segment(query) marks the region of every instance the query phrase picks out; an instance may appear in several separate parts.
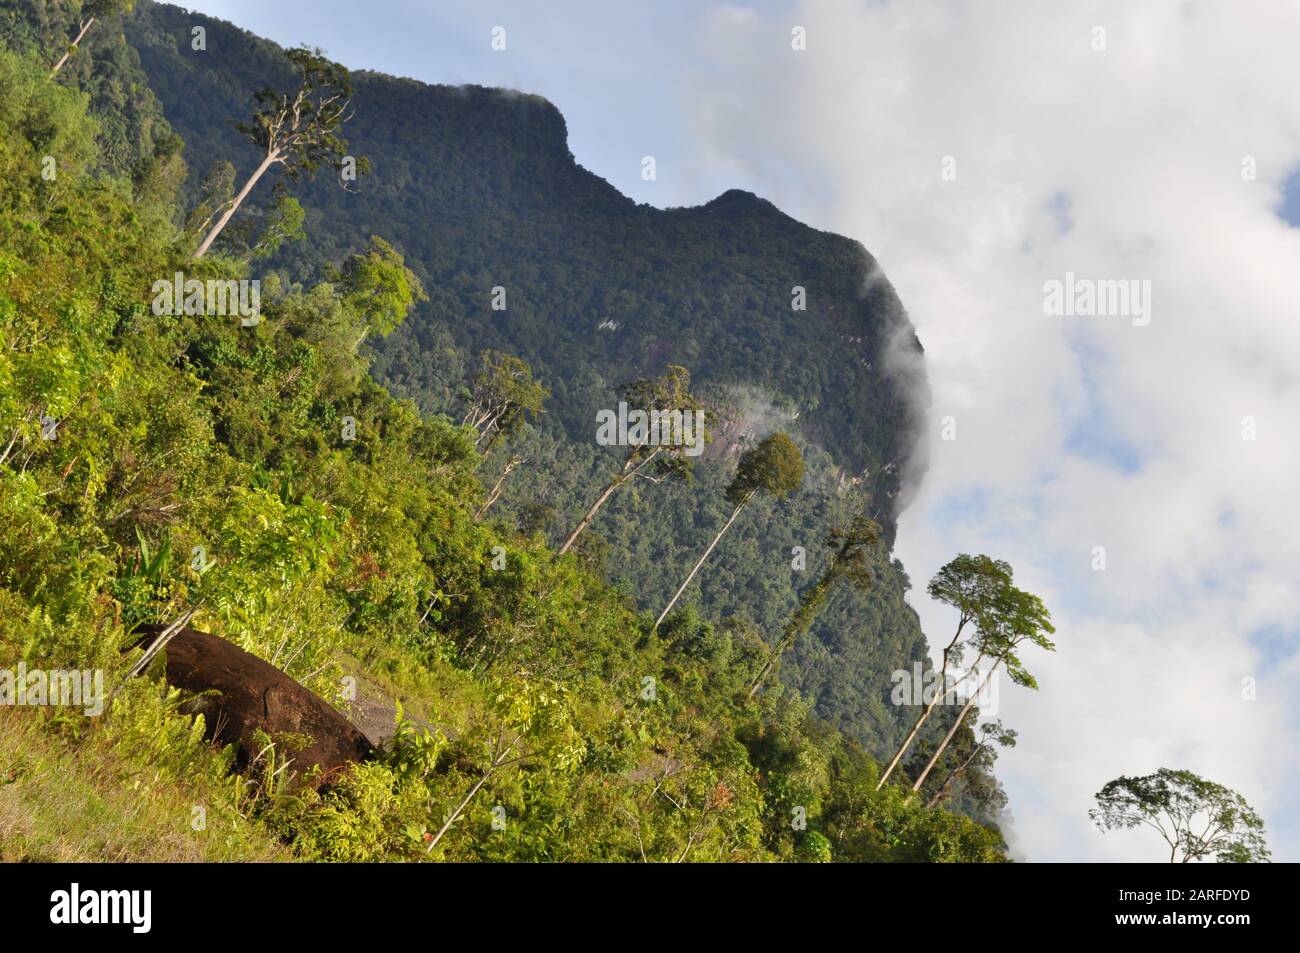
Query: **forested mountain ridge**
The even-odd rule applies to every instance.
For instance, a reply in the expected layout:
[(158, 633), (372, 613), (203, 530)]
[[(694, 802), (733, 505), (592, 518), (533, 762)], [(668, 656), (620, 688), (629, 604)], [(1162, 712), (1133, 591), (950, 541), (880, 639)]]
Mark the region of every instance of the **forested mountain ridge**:
[[(744, 515), (690, 596), (710, 618), (742, 617), (773, 638), (809, 575), (790, 571), (793, 546), (813, 552), (830, 525), (865, 505), (892, 544), (897, 500), (927, 399), (918, 344), (889, 282), (859, 243), (803, 226), (756, 196), (733, 190), (700, 207), (664, 210), (637, 205), (573, 161), (562, 114), (543, 98), (513, 91), (437, 86), (365, 72), (355, 74), (355, 114), (346, 127), (350, 150), (368, 159), (373, 171), (346, 189), (330, 174), (294, 186), (306, 210), (306, 242), (286, 243), (269, 262), (293, 281), (306, 280), (376, 233), (398, 246), (430, 297), (394, 335), (376, 343), (375, 377), (429, 411), (457, 414), (478, 352), (489, 347), (520, 355), (551, 392), (544, 415), (515, 452), (529, 461), (507, 484), (498, 511), (560, 540), (581, 514), (610, 457), (592, 438), (596, 411), (613, 405), (616, 386), (674, 363), (687, 367), (698, 387), (727, 407), (743, 404), (747, 433), (759, 435), (778, 426), (791, 430), (812, 458), (808, 487), (771, 516), (758, 507)], [(257, 150), (231, 128), (255, 89), (287, 80), (289, 68), (281, 48), (226, 23), (144, 0), (124, 27), (170, 122), (186, 139), (189, 202), (197, 201), (214, 168), (229, 161), (240, 178), (257, 162)], [(875, 592), (839, 591), (781, 674), (814, 701), (819, 714), (878, 749), (895, 744), (907, 715), (889, 704), (890, 673), (927, 656), (916, 616), (902, 598), (908, 583), (899, 565), (882, 560)], [(721, 511), (726, 468), (699, 467), (695, 487), (668, 486), (612, 500), (589, 540), (608, 571), (647, 609), (665, 603), (675, 583), (657, 567), (681, 564), (706, 543)], [(269, 181), (251, 196), (250, 222), (273, 200)], [(205, 29), (206, 51), (190, 49), (193, 28)], [(504, 288), (506, 310), (492, 311), (493, 288)], [(796, 287), (806, 295), (806, 311), (792, 308)]]
[[(437, 86), (360, 71), (354, 75), (356, 112), (346, 128), (351, 150), (371, 162), (373, 172), (345, 191), (332, 176), (322, 176), (302, 189), (313, 247), (286, 248), (282, 261), (298, 279), (319, 265), (318, 240), (332, 253), (380, 232), (405, 252), (431, 295), (387, 349), (409, 355), (410, 344), (446, 330), (463, 350), (502, 347), (553, 373), (551, 410), (574, 436), (589, 439), (594, 406), (605, 406), (610, 385), (660, 368), (669, 359), (689, 367), (695, 379), (761, 386), (799, 412), (803, 429), (849, 472), (874, 474), (880, 520), (890, 523), (901, 469), (911, 449), (911, 398), (884, 359), (886, 346), (897, 333), (918, 353), (899, 300), (866, 251), (856, 242), (806, 227), (750, 193), (733, 190), (702, 206), (664, 211), (635, 203), (573, 161), (561, 112), (541, 97), (504, 90)], [(219, 22), (163, 4), (143, 3), (125, 26), (170, 120), (186, 139), (192, 191), (213, 163), (227, 160), (243, 171), (257, 160), (256, 148), (231, 132), (228, 117), (245, 109), (254, 89), (283, 80), (287, 66), (280, 48)], [(459, 378), (444, 379), (435, 366), (401, 367), (400, 384), (447, 400)], [(194, 25), (206, 25), (208, 51), (191, 51), (185, 41)], [(491, 309), (491, 289), (500, 286), (508, 295), (505, 311)], [(807, 311), (792, 308), (792, 288), (806, 288)]]
[[(268, 799), (227, 805), (232, 824), (252, 819), (304, 855), (348, 859), (420, 855), (424, 822), (456, 802), (479, 774), (483, 733), (503, 724), (529, 738), (530, 762), (482, 789), (509, 809), (511, 835), (492, 839), (485, 804), (438, 856), (484, 859), (674, 859), (997, 859), (997, 835), (887, 788), (874, 792), (875, 762), (780, 686), (745, 699), (763, 652), (756, 625), (771, 639), (828, 559), (824, 530), (851, 522), (865, 500), (880, 509), (890, 494), (843, 491), (844, 470), (806, 434), (796, 433), (809, 463), (804, 489), (777, 504), (747, 510), (688, 605), (655, 632), (634, 604), (653, 609), (721, 520), (730, 465), (701, 466), (696, 484), (649, 488), (611, 503), (577, 562), (547, 549), (609, 468), (609, 452), (591, 445), (591, 420), (627, 376), (655, 372), (654, 361), (689, 360), (720, 408), (742, 408), (751, 420), (804, 421), (809, 411), (758, 373), (729, 376), (719, 354), (682, 354), (675, 339), (594, 335), (552, 332), (548, 306), (568, 314), (541, 267), (553, 259), (563, 288), (637, 290), (630, 300), (599, 298), (601, 313), (637, 314), (652, 297), (636, 269), (686, 276), (681, 294), (704, 314), (735, 297), (751, 320), (682, 330), (700, 340), (729, 340), (748, 361), (776, 352), (762, 322), (788, 319), (739, 297), (765, 279), (788, 303), (790, 277), (771, 278), (744, 255), (744, 241), (786, 241), (800, 268), (860, 280), (868, 263), (842, 238), (827, 259), (799, 259), (810, 232), (754, 197), (732, 192), (702, 208), (662, 212), (636, 207), (572, 163), (556, 161), (557, 180), (591, 192), (631, 242), (669, 235), (662, 248), (609, 260), (627, 271), (611, 283), (593, 246), (612, 232), (562, 216), (530, 174), (477, 175), (477, 188), (443, 207), (457, 231), (423, 261), (379, 212), (335, 232), (331, 218), (381, 180), (381, 166), (351, 194), (328, 182), (290, 186), (308, 208), (307, 236), (266, 264), (248, 256), (248, 240), (271, 225), (269, 206), (250, 207), (212, 257), (194, 264), (187, 218), (202, 196), (196, 162), (232, 151), (248, 102), (217, 110), (230, 77), (206, 77), (205, 120), (187, 131), (183, 108), (170, 115), (186, 139), (190, 190), (176, 194), (180, 159), (139, 136), (110, 151), (123, 109), (165, 130), (151, 94), (84, 103), (85, 88), (141, 89), (117, 19), (109, 19), (68, 71), (53, 83), (41, 68), (58, 54), (59, 42), (4, 39), (27, 57), (4, 59), (6, 196), (0, 228), (0, 320), (11, 343), (0, 369), (0, 407), (21, 457), (0, 468), (0, 595), (6, 609), (0, 644), (43, 662), (96, 663), (119, 675), (118, 642), (133, 623), (169, 618), (201, 594), (203, 625), (271, 660), (295, 633), (316, 633), (294, 654), (290, 673), (336, 704), (340, 671), (354, 670), (406, 699), (437, 731), (423, 738), (406, 725), (385, 763), (369, 766), (331, 798), (303, 807)], [(816, 639), (800, 639), (780, 673), (830, 721), (882, 757), (906, 716), (888, 702), (889, 672), (924, 656), (924, 638), (903, 599), (907, 579), (882, 546), (863, 552), (868, 595), (841, 586), (823, 611)], [(475, 349), (496, 343), (529, 357), (552, 393), (538, 426), (519, 438), (531, 462), (491, 520), (475, 518), (494, 460), (483, 461), (455, 420)], [(393, 399), (367, 374), (365, 297), (349, 270), (372, 232), (398, 243), (432, 300), (378, 347), (380, 383), (422, 399), (425, 417)], [(176, 712), (141, 680), (91, 740), (120, 755), (166, 763), (172, 785), (220, 777)], [(262, 277), (266, 319), (252, 331), (221, 320), (150, 315), (148, 287), (181, 268), (211, 277)], [(515, 136), (510, 109), (535, 110), (537, 142), (564, 142), (557, 112), (534, 98), (473, 89), (439, 94), (490, 103), (486, 121)], [(151, 51), (182, 45), (192, 23), (209, 23), (208, 48), (233, 29), (188, 16), (179, 38), (150, 17), (172, 9), (144, 3), (125, 27), (149, 69)], [(511, 274), (508, 324), (475, 303), (498, 267)], [(42, 442), (31, 408), (58, 418), (59, 440)], [(481, 160), (538, 170), (526, 157), (484, 148)], [(42, 154), (58, 153), (58, 186), (41, 185)], [(212, 571), (168, 557), (208, 546)], [(524, 208), (495, 231), (484, 218), (498, 208)], [(906, 437), (883, 415), (871, 423), (901, 446)], [(339, 442), (339, 420), (354, 419), (359, 439)], [(790, 571), (793, 548), (807, 548), (804, 575)], [(409, 383), (394, 370), (398, 358), (415, 359)], [(577, 359), (551, 338), (600, 353)], [(569, 235), (594, 258), (561, 253)], [(626, 596), (601, 581), (601, 563)], [(164, 107), (178, 94), (157, 82)], [(270, 48), (242, 33), (247, 49)]]

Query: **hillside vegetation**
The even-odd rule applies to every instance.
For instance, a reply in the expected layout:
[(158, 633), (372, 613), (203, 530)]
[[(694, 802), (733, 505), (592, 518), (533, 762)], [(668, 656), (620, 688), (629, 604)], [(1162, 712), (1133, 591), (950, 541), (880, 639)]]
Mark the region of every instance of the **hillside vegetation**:
[[(345, 230), (306, 196), (306, 238), (288, 242), (268, 269), (261, 253), (284, 223), (270, 204), (248, 209), (235, 232), (200, 261), (195, 159), (221, 157), (216, 142), (249, 116), (242, 87), (212, 80), (189, 100), (207, 112), (208, 137), (182, 151), (140, 76), (135, 53), (110, 17), (55, 79), (49, 66), (75, 31), (70, 4), (4, 4), (0, 53), (0, 666), (103, 671), (112, 701), (98, 718), (52, 706), (0, 707), (0, 860), (99, 859), (1000, 861), (1005, 855), (998, 831), (889, 785), (876, 791), (882, 746), (898, 735), (885, 686), (852, 687), (867, 675), (844, 660), (868, 661), (875, 678), (925, 653), (887, 547), (888, 521), (880, 514), (882, 488), (839, 493), (832, 432), (860, 445), (870, 467), (902, 452), (898, 418), (885, 411), (852, 417), (847, 409), (821, 434), (825, 451), (807, 439), (808, 487), (799, 500), (754, 506), (725, 544), (728, 561), (691, 604), (656, 628), (620, 565), (672, 589), (730, 508), (722, 494), (734, 461), (726, 456), (666, 494), (602, 517), (606, 557), (596, 547), (557, 557), (532, 505), (567, 511), (555, 488), (565, 480), (575, 499), (591, 496), (608, 462), (565, 429), (621, 382), (657, 370), (643, 348), (671, 327), (641, 328), (599, 357), (579, 351), (599, 336), (559, 332), (529, 284), (618, 296), (620, 267), (677, 270), (631, 250), (604, 269), (572, 221), (549, 219), (535, 181), (536, 204), (511, 214), (553, 234), (554, 244), (510, 248), (501, 225), (496, 247), (478, 230), (492, 211), (460, 196), (462, 230), (428, 230), (353, 209)], [(392, 700), (397, 708), (381, 758), (354, 768), (321, 794), (291, 782), (294, 738), (271, 738), (245, 774), (235, 774), (155, 666), (132, 680), (131, 627), (196, 609), (193, 625), (233, 640), (354, 716)], [(531, 347), (512, 348), (534, 362), (553, 398), (542, 421), (488, 456), (457, 411), (466, 354), (498, 344), (488, 315), (465, 306), (508, 258), (520, 308), (509, 320), (533, 328)], [(718, 239), (717, 257), (682, 253), (738, 296), (793, 280), (725, 255), (742, 255), (745, 235), (786, 231), (797, 245), (800, 227), (746, 196), (656, 217), (653, 230), (665, 250), (688, 244), (687, 232), (741, 229)], [(834, 554), (824, 530), (870, 512), (886, 524), (885, 541), (855, 550), (854, 577), (867, 589), (839, 585), (823, 613), (841, 627), (800, 642), (782, 672), (753, 691), (772, 640)], [(708, 298), (695, 365), (717, 367), (712, 377), (798, 392), (782, 375), (822, 372), (774, 335), (792, 328), (752, 329), (761, 379), (715, 336), (733, 327)], [(185, 279), (261, 280), (261, 320), (159, 307), (156, 283)], [(511, 517), (480, 518), (496, 453), (531, 444), (555, 459), (512, 487)], [(533, 136), (563, 136), (550, 106), (471, 91), (464, 100), (492, 104), (483, 121), (511, 124), (509, 109), (537, 109)], [(789, 549), (806, 546), (806, 576), (760, 599), (744, 562), (779, 563), (789, 577)], [(127, 28), (163, 48), (171, 9), (144, 4)], [(859, 276), (860, 259), (807, 254), (806, 267)], [(372, 376), (369, 344), (388, 335), (378, 365), (392, 390), (421, 391), (421, 402), (399, 399)], [(620, 203), (592, 177), (571, 172), (575, 185), (595, 205)], [(445, 222), (376, 170), (379, 188)], [(356, 83), (356, 98), (404, 84), (370, 77)], [(734, 606), (747, 601), (758, 615), (717, 609), (728, 586)], [(497, 166), (474, 171), (481, 181), (503, 173)]]
[[(613, 406), (618, 385), (682, 365), (717, 423), (729, 419), (693, 481), (616, 494), (587, 535), (587, 555), (646, 610), (658, 612), (679, 582), (661, 568), (693, 562), (729, 509), (722, 495), (743, 438), (787, 429), (809, 458), (809, 478), (775, 510), (757, 504), (741, 515), (713, 564), (686, 596), (707, 619), (742, 619), (773, 641), (813, 572), (791, 571), (793, 546), (812, 552), (831, 527), (865, 507), (892, 545), (898, 496), (926, 399), (918, 344), (895, 293), (870, 255), (856, 242), (806, 227), (750, 193), (731, 191), (701, 207), (665, 211), (638, 205), (574, 162), (560, 110), (540, 97), (495, 88), (435, 86), (373, 73), (357, 73), (346, 137), (350, 151), (372, 170), (344, 187), (329, 171), (294, 183), (272, 168), (215, 246), (233, 255), (248, 246), (278, 201), (276, 186), (283, 183), (304, 208), (304, 242), (287, 242), (259, 261), (255, 272), (311, 284), (376, 233), (395, 245), (428, 294), (388, 339), (374, 339), (374, 378), (427, 412), (463, 418), (465, 385), (485, 348), (518, 355), (550, 392), (543, 415), (482, 467), (488, 486), (511, 456), (525, 460), (509, 477), (491, 516), (562, 543), (611, 463), (610, 452), (593, 441), (596, 412)], [(233, 127), (247, 117), (255, 90), (290, 84), (293, 70), (282, 48), (221, 21), (143, 0), (123, 25), (131, 52), (105, 60), (112, 67), (138, 56), (142, 76), (185, 143), (187, 209), (230, 195), (257, 165), (260, 151)], [(920, 625), (904, 598), (910, 580), (883, 549), (874, 587), (838, 590), (780, 674), (823, 718), (876, 752), (891, 750), (906, 729), (907, 715), (889, 703), (892, 672), (928, 658)], [(194, 29), (204, 29), (206, 49), (193, 50)], [(794, 309), (794, 288), (804, 288), (805, 310)], [(498, 287), (505, 310), (492, 310)]]

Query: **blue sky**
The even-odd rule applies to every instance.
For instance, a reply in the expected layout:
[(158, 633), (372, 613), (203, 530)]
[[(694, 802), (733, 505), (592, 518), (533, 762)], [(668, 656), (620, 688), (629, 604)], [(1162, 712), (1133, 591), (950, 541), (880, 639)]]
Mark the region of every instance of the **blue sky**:
[[(544, 95), (559, 107), (568, 123), (571, 150), (580, 162), (638, 201), (660, 206), (700, 204), (731, 187), (753, 187), (731, 175), (686, 182), (678, 158), (691, 149), (689, 129), (683, 125), (676, 66), (682, 58), (694, 56), (700, 13), (706, 7), (690, 0), (659, 0), (651, 4), (610, 4), (602, 2), (526, 3), (487, 3), (462, 0), (433, 3), (414, 0), (378, 0), (364, 5), (364, 18), (354, 0), (277, 0), (200, 0), (184, 6), (217, 16), (284, 45), (314, 44), (354, 69), (366, 68), (436, 83), (501, 86)], [(657, 158), (657, 181), (642, 182), (640, 158), (650, 154)], [(494, 26), (505, 26), (507, 50), (493, 51), (491, 41)]]
[(1282, 203), (1279, 209), (1279, 215), (1292, 226), (1300, 227), (1300, 167), (1293, 170), (1285, 180)]

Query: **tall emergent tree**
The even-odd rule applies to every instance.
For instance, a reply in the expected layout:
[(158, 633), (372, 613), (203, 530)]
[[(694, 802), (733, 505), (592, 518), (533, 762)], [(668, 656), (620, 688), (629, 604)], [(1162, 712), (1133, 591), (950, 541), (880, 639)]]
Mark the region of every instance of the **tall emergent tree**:
[[(250, 122), (238, 124), (236, 128), (263, 151), (263, 159), (201, 242), (193, 256), (195, 260), (202, 258), (263, 175), (275, 164), (282, 165), (289, 178), (296, 181), (303, 174), (311, 176), (323, 163), (342, 171), (348, 144), (339, 136), (340, 127), (351, 118), (352, 86), (348, 70), (327, 59), (319, 49), (303, 47), (289, 51), (287, 55), (299, 76), (298, 89), (285, 94), (266, 87), (254, 94), (256, 109)], [(364, 171), (364, 161), (357, 164)]]
[(86, 0), (80, 5), (79, 14), (86, 18), (79, 23), (78, 33), (52, 69), (51, 76), (57, 75), (75, 51), (95, 21), (119, 12), (128, 12), (133, 8), (134, 0)]
[[(529, 365), (519, 357), (493, 350), (485, 350), (481, 355), (481, 369), (475, 377), (468, 398), (468, 408), (461, 423), (476, 430), (475, 446), (481, 448), (485, 458), (498, 443), (519, 433), (529, 416), (535, 417), (544, 412), (543, 405), (551, 393), (547, 387), (534, 379)], [(523, 457), (511, 455), (503, 465), (495, 482), (473, 517), (480, 520), (500, 497), (507, 479), (514, 470), (528, 461)]]
[(1147, 826), (1156, 830), (1170, 847), (1169, 862), (1186, 862), (1213, 856), (1220, 862), (1267, 862), (1270, 855), (1265, 842), (1263, 821), (1239, 793), (1187, 771), (1161, 768), (1153, 775), (1137, 777), (1123, 776), (1106, 784), (1095, 796), (1098, 807), (1089, 811), (1089, 816), (1101, 831)]
[(863, 589), (868, 588), (874, 577), (867, 556), (868, 548), (880, 541), (878, 526), (866, 516), (856, 516), (848, 528), (834, 527), (828, 535), (828, 545), (836, 548), (831, 561), (816, 583), (801, 594), (799, 606), (770, 652), (750, 686), (748, 697), (753, 698), (782, 655), (802, 633), (809, 628), (824, 605), (835, 583), (842, 579), (850, 582)]
[(997, 747), (1015, 747), (1017, 731), (1004, 727), (1000, 721), (996, 720), (981, 724), (977, 739), (972, 733), (973, 743), (964, 757), (954, 765), (928, 801), (926, 807), (934, 808), (951, 795), (954, 783), (973, 768), (979, 768), (990, 775), (997, 756)]
[(736, 475), (726, 490), (726, 498), (735, 505), (732, 514), (717, 533), (656, 620), (654, 628), (658, 628), (694, 578), (722, 537), (732, 525), (744, 507), (762, 490), (776, 501), (797, 490), (802, 483), (804, 472), (804, 462), (800, 450), (785, 432), (778, 432), (771, 435), (741, 455)]
[(578, 523), (558, 551), (557, 556), (567, 553), (590, 524), (599, 510), (617, 490), (639, 478), (658, 484), (674, 478), (689, 479), (694, 459), (708, 438), (700, 403), (690, 391), (690, 376), (685, 368), (671, 364), (662, 376), (636, 381), (621, 388), (620, 418), (626, 413), (626, 419), (616, 419), (611, 411), (602, 411), (609, 419), (601, 426), (617, 432), (617, 439), (609, 441), (628, 446), (623, 464)]
[(543, 412), (543, 403), (550, 395), (549, 389), (534, 379), (529, 365), (519, 357), (493, 350), (484, 350), (481, 355), (481, 368), (472, 383), (468, 408), (461, 423), (476, 430), (475, 444), (487, 455), (500, 439), (514, 435), (523, 425), (528, 416), (535, 417)]
[[(965, 646), (960, 642), (964, 630), (988, 613), (996, 595), (1011, 585), (1012, 571), (1008, 564), (984, 555), (976, 556), (961, 554), (939, 570), (927, 586), (929, 597), (958, 609), (958, 623), (953, 637), (943, 650), (937, 690), (921, 712), (878, 781), (877, 791), (887, 782), (935, 709), (951, 692), (948, 681), (950, 666), (960, 665)], [(953, 683), (953, 689), (971, 676), (974, 670), (969, 670)]]
[(972, 670), (978, 669), (980, 661), (987, 659), (991, 662), (977, 688), (972, 692), (949, 731), (911, 788), (919, 792), (929, 773), (936, 765), (982, 691), (999, 667), (1004, 666), (1015, 684), (1037, 689), (1036, 680), (1026, 669), (1016, 653), (1019, 647), (1027, 642), (1052, 652), (1056, 648), (1048, 636), (1056, 631), (1050, 621), (1050, 614), (1037, 596), (1008, 584), (1000, 587), (990, 600), (985, 610), (976, 617), (975, 646), (979, 653)]
[(354, 351), (372, 331), (385, 338), (404, 321), (417, 302), (428, 300), (419, 278), (405, 266), (404, 256), (385, 240), (372, 235), (368, 248), (349, 257), (336, 277), (341, 296), (362, 319), (359, 335), (353, 346)]

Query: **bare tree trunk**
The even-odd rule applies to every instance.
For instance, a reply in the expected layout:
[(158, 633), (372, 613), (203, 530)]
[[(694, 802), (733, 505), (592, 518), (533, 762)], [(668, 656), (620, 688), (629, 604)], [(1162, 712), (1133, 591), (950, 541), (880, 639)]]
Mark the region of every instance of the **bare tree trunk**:
[(900, 762), (902, 757), (918, 735), (923, 725), (938, 704), (941, 698), (946, 697), (947, 691), (945, 690), (935, 697), (916, 720), (909, 734), (897, 750), (891, 761), (879, 780), (875, 790), (880, 791)]
[(507, 756), (520, 739), (516, 738), (507, 748), (494, 758), (488, 769), (471, 788), (467, 794), (457, 806), (448, 816), (443, 825), (428, 845), (427, 852), (431, 852), (445, 834), (463, 812), (466, 807), (481, 788), (505, 761)]
[(928, 809), (936, 806), (944, 799), (953, 781), (963, 773), (985, 747), (985, 743), (980, 743), (962, 763), (950, 772), (934, 795), (926, 805)]
[(757, 490), (751, 490), (734, 509), (731, 516), (718, 532), (659, 616), (654, 625), (652, 631), (657, 630), (665, 618), (682, 595), (720, 540), (730, 527), (746, 504), (753, 498)]
[(769, 654), (759, 672), (751, 684), (747, 698), (752, 699), (756, 694), (759, 688), (768, 675), (776, 661), (784, 650), (784, 635)]
[(51, 78), (57, 75), (57, 74), (66, 63), (86, 34), (91, 25), (95, 22), (95, 17), (92, 16), (81, 26), (80, 31), (67, 50), (54, 66), (51, 73)]
[(128, 671), (123, 680), (110, 695), (105, 706), (109, 707), (128, 680), (138, 675), (146, 669), (159, 652), (163, 650), (168, 642), (186, 626), (198, 610), (198, 604), (188, 609), (154, 638), (145, 649), (141, 657)]
[(776, 663), (787, 647), (787, 637), (783, 634), (768, 655), (762, 667), (751, 684), (747, 698), (752, 699), (773, 669)]
[(274, 152), (269, 152), (266, 157), (249, 178), (230, 206), (208, 233), (201, 244), (193, 255), (193, 260), (199, 260), (206, 254), (210, 247), (256, 184), (273, 163), (278, 160), (278, 155)]
[(612, 495), (625, 481), (626, 477), (621, 473), (615, 480), (610, 483), (580, 521), (558, 551), (556, 555), (563, 555), (568, 552), (581, 534), (589, 525), (598, 511)]
[(998, 657), (963, 707), (953, 725), (912, 787), (913, 792), (919, 791), (930, 772), (934, 767), (959, 728), (974, 702), (1002, 661), (1002, 657)]
[(0, 464), (4, 464), (7, 460), (12, 449), (20, 433), (20, 432), (16, 427), (9, 442), (9, 443), (0, 455)]
[(763, 665), (751, 684), (747, 697), (752, 699), (787, 648), (791, 645), (801, 632), (808, 628), (826, 596), (833, 580), (834, 564), (832, 564), (803, 601), (780, 638), (775, 644), (765, 660)]
[[(8, 444), (0, 455), (0, 464), (4, 463), (10, 458), (10, 453), (13, 449), (21, 433), (21, 426), (35, 418), (40, 408), (29, 408), (24, 414), (18, 426), (15, 427)], [(23, 446), (26, 446), (26, 439), (24, 438)], [(18, 451), (21, 452), (21, 446)]]
[[(944, 650), (942, 667), (940, 673), (940, 692), (923, 711), (914, 724), (909, 734), (896, 752), (887, 768), (878, 782), (876, 790), (881, 790), (900, 762), (902, 758), (917, 736), (920, 730), (937, 705), (951, 693), (946, 682), (949, 654), (960, 635), (963, 622), (959, 627), (954, 638)], [(974, 664), (978, 666), (979, 657)]]
[(495, 484), (483, 503), (473, 516), (476, 521), (482, 518), (488, 510), (498, 499), (502, 493), (504, 482), (513, 470), (526, 461), (513, 457), (504, 467)]

